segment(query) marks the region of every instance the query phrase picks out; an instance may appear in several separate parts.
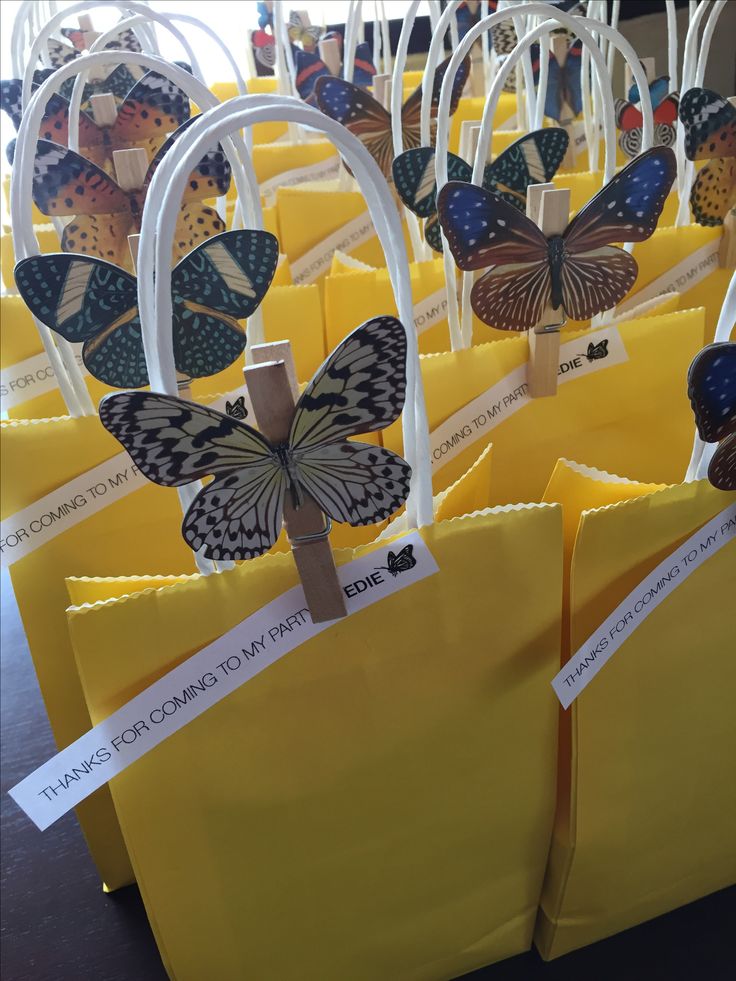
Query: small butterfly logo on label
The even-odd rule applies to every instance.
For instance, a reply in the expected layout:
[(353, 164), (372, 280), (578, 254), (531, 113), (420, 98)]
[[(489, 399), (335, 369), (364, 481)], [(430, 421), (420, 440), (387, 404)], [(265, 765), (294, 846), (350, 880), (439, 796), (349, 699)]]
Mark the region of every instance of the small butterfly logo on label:
[(388, 566), (375, 567), (378, 569), (383, 569), (387, 571), (394, 577), (415, 567), (417, 563), (413, 555), (413, 544), (408, 544), (396, 554), (392, 551), (388, 551)]
[(589, 362), (606, 358), (609, 354), (608, 349), (608, 339), (606, 338), (595, 344), (590, 342), (585, 356)]
[(232, 402), (226, 400), (226, 414), (232, 418), (241, 420), (247, 418), (248, 414), (248, 411), (245, 405), (245, 399), (243, 395), (241, 395)]

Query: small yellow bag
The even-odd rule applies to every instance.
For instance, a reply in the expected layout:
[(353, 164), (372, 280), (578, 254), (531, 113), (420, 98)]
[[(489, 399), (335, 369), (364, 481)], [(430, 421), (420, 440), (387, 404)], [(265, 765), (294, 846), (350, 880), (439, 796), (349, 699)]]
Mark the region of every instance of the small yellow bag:
[[(545, 959), (557, 957), (731, 884), (736, 880), (736, 792), (728, 773), (736, 743), (736, 719), (733, 708), (736, 685), (732, 626), (726, 614), (736, 589), (736, 542), (732, 540), (709, 558), (650, 613), (561, 718), (558, 805), (554, 837), (534, 941)], [(736, 499), (702, 481), (663, 488), (650, 488), (560, 461), (544, 498), (564, 505), (569, 598), (563, 641), (564, 659), (577, 650), (616, 607), (669, 554), (681, 567), (680, 544)]]
[[(493, 442), (494, 461), (491, 500), (493, 504), (540, 500), (558, 457), (581, 459), (603, 470), (628, 473), (636, 480), (676, 483), (684, 476), (692, 445), (692, 415), (686, 389), (687, 368), (704, 341), (704, 310), (698, 309), (638, 319), (600, 330), (563, 334), (561, 349), (560, 387), (555, 397), (526, 400), (525, 388), (528, 340), (522, 335), (461, 350), (421, 358), (431, 435), (434, 492), (446, 487), (466, 471), (482, 448)], [(401, 434), (395, 425), (384, 432), (384, 445), (400, 452)]]

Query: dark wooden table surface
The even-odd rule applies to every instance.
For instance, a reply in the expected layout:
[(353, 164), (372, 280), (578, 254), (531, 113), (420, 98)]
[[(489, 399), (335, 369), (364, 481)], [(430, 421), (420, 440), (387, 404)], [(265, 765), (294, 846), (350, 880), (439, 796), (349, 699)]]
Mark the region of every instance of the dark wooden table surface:
[[(0, 690), (2, 718), (2, 792), (1, 815), (2, 848), (0, 977), (5, 981), (162, 981), (166, 978), (137, 888), (130, 887), (109, 896), (103, 894), (74, 815), (70, 813), (41, 835), (7, 795), (7, 790), (53, 754), (55, 749), (7, 574), (2, 575), (2, 686)], [(636, 928), (545, 965), (534, 950), (467, 976), (475, 981), (686, 981), (719, 981), (736, 977), (736, 956), (731, 945), (736, 918), (736, 888), (716, 894)]]

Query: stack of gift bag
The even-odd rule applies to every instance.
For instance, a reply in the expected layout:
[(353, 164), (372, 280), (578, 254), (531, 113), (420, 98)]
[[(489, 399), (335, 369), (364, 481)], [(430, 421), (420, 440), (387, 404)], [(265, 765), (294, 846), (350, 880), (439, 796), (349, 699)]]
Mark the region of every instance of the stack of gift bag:
[[(736, 741), (732, 608), (736, 559), (736, 107), (702, 82), (723, 2), (691, 4), (686, 43), (678, 49), (674, 3), (667, 3), (669, 63), (660, 75), (608, 20), (607, 3), (430, 2), (431, 42), (417, 72), (406, 69), (418, 3), (412, 2), (392, 46), (386, 19), (363, 25), (374, 5), (351, 2), (346, 24), (332, 30), (279, 2), (250, 4), (253, 30), (238, 40), (196, 19), (129, 0), (122, 4), (78, 3), (43, 22), (39, 5), (22, 5), (13, 35), (13, 79), (2, 82), (2, 105), (15, 127), (2, 247), (2, 561), (9, 571), (59, 754), (30, 773), (10, 794), (41, 831), (73, 807), (107, 891), (137, 881), (166, 970), (172, 979), (448, 979), (531, 948), (552, 959), (722, 888), (736, 880), (736, 797), (725, 772)], [(196, 56), (204, 35), (221, 47), (223, 77), (209, 89)], [(168, 63), (157, 53), (163, 36), (177, 40), (182, 60)], [(611, 84), (617, 58), (627, 68), (623, 91)]]

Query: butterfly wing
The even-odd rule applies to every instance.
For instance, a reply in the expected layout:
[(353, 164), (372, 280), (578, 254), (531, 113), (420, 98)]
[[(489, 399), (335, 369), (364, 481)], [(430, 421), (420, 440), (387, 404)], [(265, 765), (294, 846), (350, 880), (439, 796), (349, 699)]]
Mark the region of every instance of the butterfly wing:
[[(545, 96), (544, 116), (559, 122), (561, 114), (561, 104), (563, 95), (562, 84), (562, 75), (559, 63), (550, 49), (548, 57), (548, 67), (547, 86)], [(532, 67), (534, 83), (538, 86), (540, 70), (541, 51), (538, 44), (534, 44), (530, 47), (532, 62)]]
[[(436, 214), (435, 150), (429, 147), (416, 147), (405, 151), (393, 160), (392, 170), (396, 189), (403, 203), (420, 218), (428, 218)], [(472, 168), (458, 156), (448, 152), (448, 180), (469, 182), (472, 177)]]
[(641, 129), (643, 125), (643, 117), (640, 109), (629, 101), (621, 99), (615, 99), (615, 115), (617, 128), (623, 131), (628, 131), (634, 129)]
[(124, 446), (142, 473), (151, 480), (165, 486), (180, 486), (213, 473), (216, 478), (197, 494), (185, 516), (182, 530), (186, 541), (195, 550), (203, 549), (208, 557), (218, 559), (246, 559), (265, 552), (277, 538), (281, 523), (285, 485), (284, 475), (271, 446), (258, 432), (240, 421), (211, 409), (170, 396), (146, 392), (123, 392), (105, 397), (100, 404), (100, 417), (103, 424)]
[(655, 124), (666, 125), (673, 128), (678, 118), (679, 98), (675, 93), (660, 101), (653, 114)]
[(131, 311), (135, 311), (137, 302), (137, 286), (135, 278), (118, 267), (96, 259), (67, 254), (37, 255), (23, 260), (16, 265), (14, 273), (18, 290), (34, 316), (40, 321), (72, 343), (83, 341), (106, 329)]
[(693, 359), (688, 374), (688, 392), (700, 436), (706, 442), (717, 442), (736, 432), (736, 342), (723, 342), (708, 345)]
[(48, 53), (50, 63), (53, 68), (58, 68), (78, 57), (80, 52), (73, 46), (53, 38), (50, 38), (48, 42)]
[(710, 481), (716, 488), (726, 491), (736, 490), (736, 434), (731, 434), (721, 442), (710, 462), (708, 470), (708, 477)]
[[(403, 147), (407, 149), (420, 146), (420, 121), (422, 98), (422, 87), (420, 84), (402, 106), (402, 133)], [(449, 115), (453, 115), (457, 108), (470, 71), (470, 58), (468, 54), (459, 66), (452, 84)], [(433, 81), (430, 106), (430, 117), (434, 121), (438, 112), (442, 83), (450, 63), (451, 58), (447, 57), (436, 69)]]
[(517, 140), (497, 157), (484, 171), (483, 186), (499, 195), (507, 202), (522, 210), (526, 208), (526, 192), (529, 185), (551, 181), (562, 161), (568, 148), (569, 137), (565, 129), (553, 127), (530, 133)]
[[(654, 79), (649, 85), (649, 92), (653, 110), (655, 110), (668, 94), (670, 77), (665, 75)], [(641, 99), (637, 83), (633, 81), (628, 94), (628, 101), (635, 103), (640, 103)]]
[(568, 49), (567, 56), (561, 70), (563, 94), (564, 101), (568, 104), (575, 117), (581, 113), (583, 105), (582, 100), (581, 77), (582, 53), (582, 42), (575, 40)]
[(622, 249), (611, 246), (605, 246), (566, 256), (561, 268), (562, 304), (567, 315), (576, 320), (585, 320), (616, 305), (634, 285), (638, 274), (638, 265), (631, 255)]
[(200, 245), (177, 265), (172, 274), (172, 289), (175, 305), (174, 356), (177, 369), (192, 378), (213, 375), (229, 366), (242, 354), (246, 340), (245, 331), (238, 321), (249, 317), (259, 305), (271, 282), (278, 260), (278, 242), (269, 232), (242, 230), (226, 232)]
[(80, 215), (71, 220), (65, 227), (62, 234), (61, 247), (65, 252), (78, 253), (96, 257), (125, 268), (132, 268), (127, 236), (137, 230), (130, 213), (118, 213), (120, 214)]
[(690, 205), (696, 221), (703, 226), (715, 226), (723, 224), (728, 212), (736, 206), (736, 158), (723, 157), (712, 160), (699, 171), (693, 183), (690, 196)]
[(352, 134), (358, 138), (377, 163), (387, 180), (391, 180), (391, 164), (393, 157), (393, 148), (390, 114), (377, 100), (357, 86), (340, 78), (329, 76), (324, 76), (316, 80), (314, 92), (318, 107), (328, 116), (345, 126)]
[(300, 97), (307, 102), (312, 97), (317, 79), (331, 74), (328, 68), (317, 54), (297, 49), (294, 53), (296, 76), (295, 84)]
[(691, 160), (701, 160), (736, 156), (736, 109), (725, 99), (711, 90), (700, 88), (692, 88), (683, 95), (679, 105), (679, 117), (685, 128), (685, 155)]
[(127, 143), (139, 144), (152, 139), (159, 144), (164, 134), (177, 130), (190, 116), (189, 99), (177, 85), (157, 72), (147, 72), (129, 91), (109, 132), (110, 141), (115, 145)]
[(395, 317), (383, 316), (368, 320), (346, 337), (329, 356), (304, 390), (297, 404), (288, 441), (294, 452), (344, 440), (353, 435), (383, 429), (399, 417), (404, 403), (406, 380), (406, 338), (404, 328)]
[(322, 511), (334, 520), (356, 526), (375, 523), (389, 517), (404, 503), (409, 493), (411, 468), (401, 457), (386, 448), (355, 441), (345, 441), (302, 448), (293, 452), (294, 473), (299, 483), (317, 503)]
[(128, 197), (117, 184), (101, 169), (73, 151), (49, 141), (39, 140), (34, 162), (33, 183), (33, 199), (40, 211), (46, 215), (57, 216), (111, 214), (129, 211)]
[[(205, 154), (190, 174), (182, 198), (183, 202), (198, 201), (225, 195), (229, 189), (231, 177), (231, 169), (220, 144)], [(144, 190), (148, 189), (156, 169), (165, 155), (181, 135), (198, 117), (194, 116), (185, 122), (167, 138), (149, 165), (144, 184)]]
[(675, 155), (670, 148), (654, 147), (626, 165), (576, 216), (570, 223), (564, 234), (566, 250), (579, 253), (618, 241), (637, 242), (649, 238), (655, 229), (676, 174)]
[(225, 225), (215, 209), (195, 201), (184, 202), (180, 208), (175, 230), (175, 236), (173, 248), (173, 260), (178, 263), (199, 244), (203, 241), (225, 232)]
[(366, 89), (372, 85), (376, 70), (373, 63), (370, 48), (365, 42), (356, 45), (356, 50), (353, 69), (353, 83), (362, 89)]

